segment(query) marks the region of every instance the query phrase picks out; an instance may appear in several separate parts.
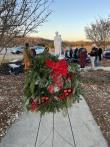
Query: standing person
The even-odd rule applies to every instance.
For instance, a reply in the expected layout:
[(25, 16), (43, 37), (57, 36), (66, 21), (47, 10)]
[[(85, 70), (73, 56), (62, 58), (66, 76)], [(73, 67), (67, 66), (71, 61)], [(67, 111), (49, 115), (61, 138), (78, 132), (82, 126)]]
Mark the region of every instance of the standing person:
[(31, 57), (35, 58), (36, 54), (36, 52), (34, 48), (32, 48), (31, 50), (30, 48), (30, 53)]
[(73, 56), (73, 51), (71, 47), (70, 49), (70, 58), (74, 57)]
[(95, 65), (95, 51), (92, 49), (90, 53), (89, 52), (91, 64), (91, 68), (94, 69)]
[(78, 59), (78, 49), (77, 47), (74, 51), (74, 59), (76, 63)]
[(95, 44), (93, 44), (92, 53), (93, 53), (95, 57), (95, 61), (94, 62), (95, 66), (98, 66), (99, 61), (98, 50), (98, 49)]
[(23, 53), (24, 65), (24, 69), (27, 70), (28, 70), (31, 63), (31, 58), (30, 60), (31, 57), (29, 45), (29, 43), (26, 43), (25, 46)]
[(61, 55), (64, 55), (64, 49), (62, 47), (61, 51)]
[(30, 50), (30, 58), (31, 64), (34, 64), (35, 59), (36, 55), (36, 52), (34, 48), (33, 48), (31, 49)]
[(83, 49), (79, 52), (78, 58), (79, 62), (81, 68), (84, 68), (86, 64), (87, 52), (85, 48), (81, 48)]
[(102, 59), (102, 48), (99, 48), (98, 52), (99, 60), (100, 62)]

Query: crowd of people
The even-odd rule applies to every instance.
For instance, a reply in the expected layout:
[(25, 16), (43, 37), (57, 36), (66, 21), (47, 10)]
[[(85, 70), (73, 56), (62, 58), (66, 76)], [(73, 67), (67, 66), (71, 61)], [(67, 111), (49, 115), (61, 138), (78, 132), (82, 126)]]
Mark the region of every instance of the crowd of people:
[(96, 45), (93, 45), (93, 46), (90, 52), (88, 53), (87, 54), (87, 49), (82, 46), (81, 48), (77, 48), (73, 49), (71, 48), (65, 52), (65, 57), (69, 59), (74, 59), (71, 61), (79, 63), (80, 67), (83, 68), (85, 67), (87, 62), (90, 61), (91, 63), (91, 67), (94, 68), (95, 66), (99, 66), (100, 64), (101, 59), (102, 61), (102, 48), (97, 48)]

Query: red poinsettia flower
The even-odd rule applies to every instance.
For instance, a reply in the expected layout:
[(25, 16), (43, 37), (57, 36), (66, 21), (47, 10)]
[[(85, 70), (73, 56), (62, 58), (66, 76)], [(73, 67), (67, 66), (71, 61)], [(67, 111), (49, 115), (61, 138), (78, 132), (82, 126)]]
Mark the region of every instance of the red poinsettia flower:
[(47, 88), (49, 92), (49, 93), (53, 93), (54, 91), (54, 87), (51, 83)]
[(66, 77), (68, 72), (68, 66), (67, 62), (63, 59), (56, 62), (49, 59), (48, 58), (45, 62), (45, 63), (48, 67), (52, 69), (52, 73), (53, 72), (60, 75), (61, 73), (61, 75)]

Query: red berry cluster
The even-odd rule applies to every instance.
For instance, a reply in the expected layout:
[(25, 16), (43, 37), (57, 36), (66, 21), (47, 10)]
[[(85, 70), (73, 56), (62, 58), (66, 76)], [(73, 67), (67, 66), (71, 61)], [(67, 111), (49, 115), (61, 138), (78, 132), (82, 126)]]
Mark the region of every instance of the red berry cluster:
[[(31, 98), (29, 102), (29, 109), (32, 113), (33, 112), (36, 110), (37, 105), (39, 105), (35, 99), (33, 98)], [(41, 103), (44, 103), (48, 101), (49, 100), (48, 96), (42, 96), (41, 99)]]
[(48, 101), (49, 99), (49, 97), (47, 96), (42, 96), (41, 99), (41, 103), (44, 103)]
[(65, 89), (64, 89), (62, 94), (59, 95), (59, 99), (63, 99), (71, 94), (73, 90), (71, 88), (67, 88)]

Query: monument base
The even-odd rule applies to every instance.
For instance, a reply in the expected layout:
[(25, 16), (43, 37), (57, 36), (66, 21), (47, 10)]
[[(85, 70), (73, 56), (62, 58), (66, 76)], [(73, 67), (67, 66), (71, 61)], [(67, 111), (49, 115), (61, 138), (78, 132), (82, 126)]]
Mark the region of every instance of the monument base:
[(58, 58), (60, 61), (60, 59), (64, 59), (64, 55), (60, 55)]

